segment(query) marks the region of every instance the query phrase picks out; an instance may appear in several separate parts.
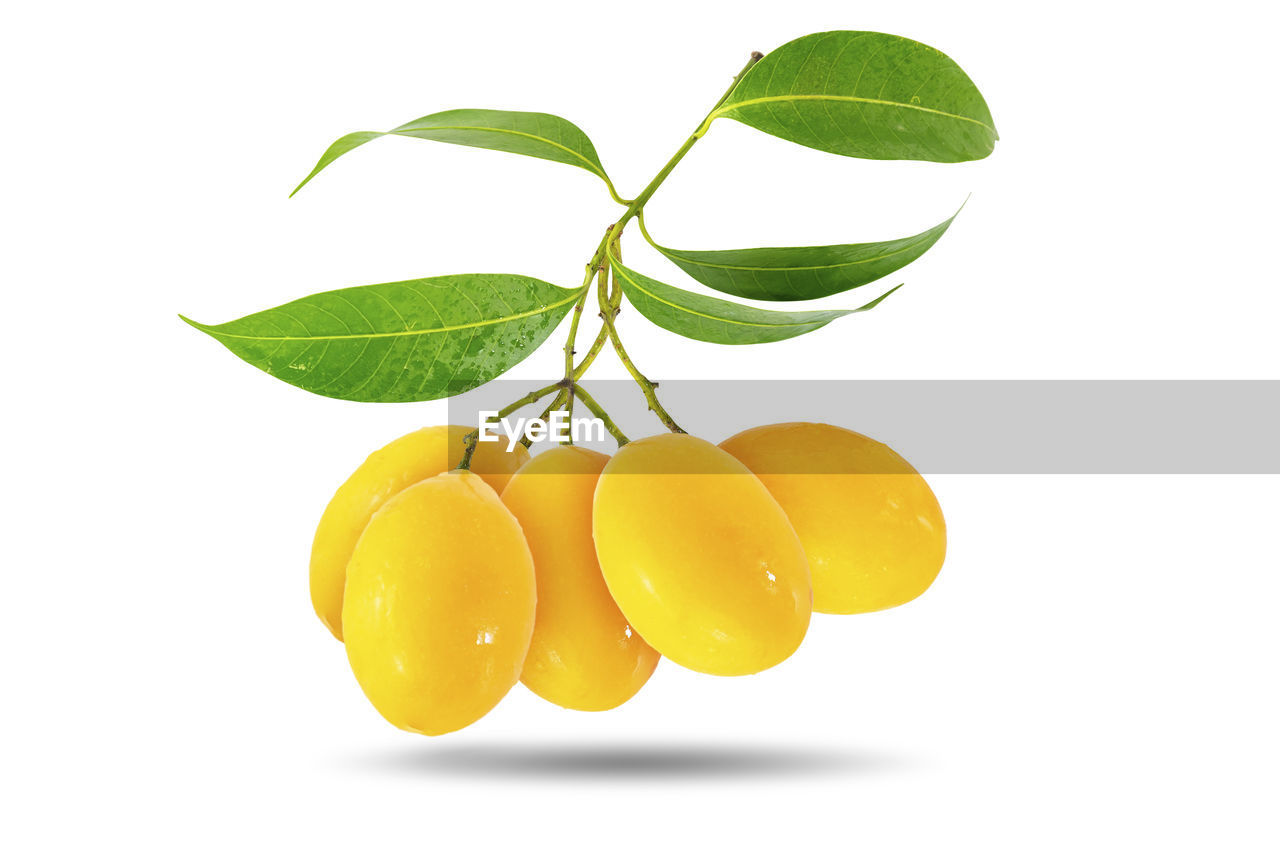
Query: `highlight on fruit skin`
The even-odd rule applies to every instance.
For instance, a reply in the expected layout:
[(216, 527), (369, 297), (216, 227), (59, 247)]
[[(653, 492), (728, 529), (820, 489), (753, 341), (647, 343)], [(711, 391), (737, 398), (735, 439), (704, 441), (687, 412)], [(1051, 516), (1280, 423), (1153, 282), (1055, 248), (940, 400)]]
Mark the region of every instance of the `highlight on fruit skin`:
[(602, 470), (593, 501), (593, 529), (596, 551), (608, 589), (631, 625), (662, 655), (687, 668), (715, 675), (743, 675), (762, 671), (788, 658), (800, 644), (809, 626), (812, 598), (807, 563), (803, 548), (783, 510), (760, 481), (740, 462), (708, 441), (688, 435), (672, 433), (644, 438), (624, 445)]
[[(464, 451), (464, 438), (474, 428), (458, 425), (438, 425), (417, 430), (395, 440), (371, 454), (338, 489), (324, 511), (313, 540), (310, 563), (310, 586), (312, 603), (316, 613), (337, 639), (344, 639), (341, 617), (347, 565), (357, 541), (374, 513), (391, 498), (409, 486), (452, 469), (460, 462)], [(499, 493), (512, 474), (530, 458), (527, 450), (519, 444), (512, 453), (505, 452), (505, 444), (482, 443), (477, 446), (470, 468)]]
[(608, 591), (598, 562), (592, 536), (592, 504), (597, 481), (610, 457), (579, 446), (558, 446), (539, 454), (512, 477), (500, 497), (520, 523), (533, 556), (537, 586), (537, 615), (531, 644), (520, 679), (535, 694), (562, 707), (585, 711), (602, 711), (618, 707), (636, 694), (651, 676), (661, 656), (631, 627)]
[(533, 559), (518, 522), (489, 485), (470, 471), (450, 471), (406, 488), (375, 513), (357, 544), (350, 560), (342, 618), (349, 661), (361, 688), (378, 711), (392, 724), (415, 733), (438, 735), (464, 728), (489, 712), (517, 682), (532, 636), (537, 603)]
[(816, 423), (784, 423), (752, 428), (723, 441), (720, 445), (754, 472), (786, 511), (807, 553), (814, 591), (814, 610), (822, 613), (851, 614), (881, 610), (904, 604), (922, 594), (936, 578), (945, 559), (946, 527), (940, 506), (927, 482), (907, 461), (889, 447), (862, 434), (836, 426)]

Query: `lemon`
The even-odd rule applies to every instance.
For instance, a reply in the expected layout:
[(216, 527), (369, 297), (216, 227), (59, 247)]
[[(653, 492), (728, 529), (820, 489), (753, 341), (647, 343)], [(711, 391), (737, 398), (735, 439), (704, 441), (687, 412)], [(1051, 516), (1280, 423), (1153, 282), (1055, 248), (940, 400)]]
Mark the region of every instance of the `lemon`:
[(793, 654), (807, 631), (812, 606), (809, 573), (803, 548), (783, 510), (756, 476), (729, 454), (704, 440), (685, 434), (665, 434), (627, 443), (604, 467), (594, 495), (593, 530), (597, 556), (610, 593), (633, 628), (662, 655), (690, 669), (719, 676), (758, 673)]
[(522, 682), (537, 695), (566, 708), (588, 711), (610, 710), (631, 698), (648, 681), (660, 657), (630, 626), (608, 591), (597, 559), (592, 537), (592, 501), (598, 478), (610, 457), (581, 447), (560, 446), (539, 454), (512, 477), (502, 494), (502, 500), (519, 520), (533, 556), (537, 578), (537, 616), (530, 650), (521, 675)]
[[(321, 620), (340, 641), (344, 638), (341, 617), (347, 564), (357, 540), (372, 516), (385, 502), (408, 486), (456, 467), (465, 449), (463, 441), (472, 428), (454, 425), (426, 427), (401, 437), (375, 452), (340, 486), (323, 513), (314, 537), (310, 563), (310, 584), (313, 607)], [(499, 493), (509, 478), (529, 457), (528, 451), (519, 444), (512, 453), (505, 452), (505, 444), (481, 443), (474, 452), (471, 469)]]
[(349, 562), (342, 619), (349, 661), (361, 688), (378, 711), (392, 724), (413, 732), (436, 736), (468, 726), (492, 709), (518, 680), (534, 629), (536, 594), (533, 560), (517, 521), (492, 489), (477, 474), (452, 470), (404, 489), (376, 512), (358, 541)]
[(906, 603), (923, 593), (937, 577), (946, 555), (946, 528), (941, 509), (929, 485), (909, 463), (886, 445), (848, 429), (817, 423), (784, 423), (749, 429), (723, 442), (721, 446), (755, 472), (787, 513), (807, 553), (814, 591), (814, 610), (826, 613), (849, 614), (880, 610)]

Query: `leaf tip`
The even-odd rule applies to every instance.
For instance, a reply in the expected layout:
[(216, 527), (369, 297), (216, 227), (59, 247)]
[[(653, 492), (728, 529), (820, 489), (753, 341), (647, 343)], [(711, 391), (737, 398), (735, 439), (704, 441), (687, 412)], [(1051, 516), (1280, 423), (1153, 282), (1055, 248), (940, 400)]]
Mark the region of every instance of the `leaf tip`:
[(973, 194), (969, 192), (961, 204), (951, 216), (940, 225), (939, 237), (948, 230), (951, 225), (964, 209), (967, 205)]
[(206, 325), (193, 320), (186, 316), (179, 313), (177, 316), (184, 322), (190, 326), (200, 331), (208, 333), (210, 327)]
[(857, 313), (872, 310), (884, 301), (891, 295), (904, 286), (905, 282), (895, 286), (866, 304), (852, 311), (851, 313)]
[(309, 183), (316, 173), (314, 170), (312, 173), (307, 176), (289, 193), (288, 198), (292, 198), (305, 186)]

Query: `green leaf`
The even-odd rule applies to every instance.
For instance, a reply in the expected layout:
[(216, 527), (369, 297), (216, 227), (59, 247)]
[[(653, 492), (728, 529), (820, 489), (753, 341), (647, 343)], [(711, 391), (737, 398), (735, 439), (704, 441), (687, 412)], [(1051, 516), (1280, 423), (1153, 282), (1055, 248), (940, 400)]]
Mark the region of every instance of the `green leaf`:
[(545, 340), (583, 291), (571, 291), (525, 275), (463, 274), (356, 287), (320, 293), (213, 327), (181, 318), (220, 342), (241, 359), (288, 383), (323, 396), (366, 402), (403, 402), (431, 400), (459, 394), (495, 378), (525, 358)]
[(779, 341), (813, 331), (842, 316), (871, 309), (896, 289), (891, 290), (866, 305), (853, 310), (782, 312), (756, 308), (688, 292), (662, 283), (629, 269), (619, 262), (610, 250), (610, 262), (626, 296), (641, 314), (660, 327), (688, 338), (719, 344), (752, 344)]
[(867, 284), (900, 269), (915, 260), (936, 243), (954, 220), (954, 216), (919, 234), (891, 241), (825, 246), (696, 251), (670, 249), (654, 242), (640, 219), (642, 232), (651, 245), (700, 283), (715, 290), (744, 298), (777, 301), (796, 301), (822, 298)]
[(611, 194), (617, 195), (590, 140), (580, 128), (565, 119), (544, 113), (470, 109), (460, 109), (442, 112), (418, 118), (387, 132), (359, 132), (346, 135), (334, 142), (324, 153), (313, 169), (291, 194), (295, 194), (322, 170), (339, 157), (375, 138), (390, 135), (403, 136), (526, 155), (584, 168), (604, 180)]
[(998, 135), (985, 100), (963, 70), (947, 56), (933, 48), (902, 37), (873, 32), (837, 31), (807, 35), (777, 48), (752, 67), (726, 101), (708, 118), (728, 117), (775, 136), (812, 148), (842, 155), (870, 159), (900, 159), (958, 162), (984, 158), (991, 153)]

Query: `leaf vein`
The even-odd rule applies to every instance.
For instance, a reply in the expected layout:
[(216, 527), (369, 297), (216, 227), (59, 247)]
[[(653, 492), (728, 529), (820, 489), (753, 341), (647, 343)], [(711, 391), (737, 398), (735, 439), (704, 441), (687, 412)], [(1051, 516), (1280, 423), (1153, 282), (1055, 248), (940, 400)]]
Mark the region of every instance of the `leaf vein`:
[(713, 117), (725, 116), (734, 111), (744, 107), (780, 101), (796, 100), (801, 101), (820, 101), (824, 100), (893, 107), (914, 110), (974, 124), (995, 134), (994, 128), (977, 119), (927, 107), (883, 99), (817, 94), (812, 95), (796, 95), (768, 96), (750, 99), (727, 105), (715, 111)]

